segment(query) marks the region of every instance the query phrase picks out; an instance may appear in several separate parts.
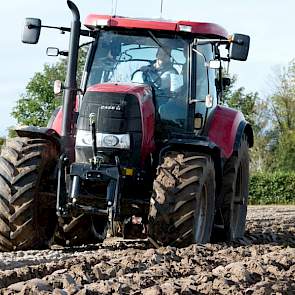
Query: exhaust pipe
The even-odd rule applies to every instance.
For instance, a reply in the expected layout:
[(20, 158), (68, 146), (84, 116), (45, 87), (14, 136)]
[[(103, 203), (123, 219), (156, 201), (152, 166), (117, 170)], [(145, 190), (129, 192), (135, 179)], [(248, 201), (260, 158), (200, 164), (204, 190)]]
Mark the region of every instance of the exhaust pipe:
[(72, 162), (74, 158), (73, 141), (73, 127), (74, 113), (75, 101), (77, 93), (77, 83), (76, 79), (77, 71), (78, 54), (79, 48), (80, 32), (81, 28), (80, 15), (79, 11), (76, 5), (71, 1), (67, 0), (67, 4), (71, 11), (73, 16), (71, 27), (69, 46), (69, 55), (68, 59), (67, 72), (65, 84), (65, 89), (63, 99), (63, 117), (61, 134), (63, 151), (68, 159)]
[(59, 160), (58, 177), (56, 210), (58, 216), (67, 216), (68, 213), (65, 207), (67, 200), (67, 194), (65, 174), (68, 166), (74, 159), (74, 137), (73, 130), (74, 108), (74, 104), (77, 92), (77, 84), (76, 80), (78, 55), (80, 35), (80, 31), (81, 27), (79, 10), (73, 2), (69, 0), (67, 1), (68, 6), (72, 12), (73, 18), (71, 26), (69, 48), (69, 52), (64, 94), (63, 95), (63, 115), (61, 135), (61, 143), (62, 153)]

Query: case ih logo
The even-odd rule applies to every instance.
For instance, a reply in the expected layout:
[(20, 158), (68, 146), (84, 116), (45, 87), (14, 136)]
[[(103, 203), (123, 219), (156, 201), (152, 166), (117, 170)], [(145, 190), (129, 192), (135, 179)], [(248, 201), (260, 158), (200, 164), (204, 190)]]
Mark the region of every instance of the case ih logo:
[(120, 105), (101, 105), (100, 108), (102, 110), (109, 110), (120, 111), (122, 110), (122, 106)]

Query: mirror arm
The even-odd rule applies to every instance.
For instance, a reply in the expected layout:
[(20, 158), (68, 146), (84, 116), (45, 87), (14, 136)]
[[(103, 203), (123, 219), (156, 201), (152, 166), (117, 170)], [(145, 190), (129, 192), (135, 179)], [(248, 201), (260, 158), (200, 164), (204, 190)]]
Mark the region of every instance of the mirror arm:
[(194, 41), (194, 45), (204, 45), (212, 43), (217, 43), (219, 45), (224, 45), (222, 44), (226, 45), (230, 43), (230, 42), (232, 42), (227, 39), (197, 39), (197, 37)]
[[(40, 27), (43, 28), (55, 29), (59, 30), (63, 33), (66, 32), (70, 32), (71, 30), (71, 28), (67, 27), (58, 27), (54, 26), (40, 25), (42, 26), (29, 25), (28, 28), (31, 29)], [(88, 30), (80, 30), (80, 35), (88, 37), (93, 37), (95, 34), (96, 33)]]
[(69, 52), (67, 51), (59, 51), (58, 55), (64, 56), (68, 56), (69, 54)]
[(228, 57), (220, 57), (220, 60), (228, 62), (230, 62), (230, 58)]
[(70, 28), (66, 27), (59, 27), (53, 26), (41, 25), (42, 28), (44, 28), (57, 29), (63, 32), (70, 32), (71, 30)]

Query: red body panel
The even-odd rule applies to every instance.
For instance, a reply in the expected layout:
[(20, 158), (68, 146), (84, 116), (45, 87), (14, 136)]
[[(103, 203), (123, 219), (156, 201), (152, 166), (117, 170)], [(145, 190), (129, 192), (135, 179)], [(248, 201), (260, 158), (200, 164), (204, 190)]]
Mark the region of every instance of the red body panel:
[(170, 21), (146, 19), (135, 19), (115, 16), (103, 15), (89, 14), (85, 21), (85, 26), (91, 29), (93, 29), (97, 27), (101, 27), (100, 21), (104, 21), (108, 27), (113, 27), (135, 29), (145, 29), (167, 31), (176, 32), (180, 32), (180, 25), (191, 26), (191, 31), (190, 33), (194, 34), (213, 35), (222, 38), (227, 38), (228, 34), (226, 30), (220, 26), (216, 24), (212, 23), (194, 22), (186, 21)]
[(228, 158), (232, 155), (237, 133), (238, 128), (241, 121), (245, 121), (244, 117), (242, 113), (233, 109), (221, 106), (217, 106), (214, 112), (213, 117), (209, 123), (210, 124), (208, 134), (209, 139), (221, 148), (222, 157)]
[(55, 130), (59, 135), (61, 135), (62, 125), (62, 119), (63, 117), (62, 108), (60, 108), (50, 127), (50, 128)]
[[(49, 126), (50, 128), (55, 130), (59, 135), (61, 135), (62, 127), (62, 120), (63, 118), (62, 107), (61, 107), (55, 117), (53, 121), (51, 126)], [(75, 103), (75, 107), (74, 111), (77, 112), (78, 112), (79, 104), (79, 100), (77, 95)]]
[(142, 133), (141, 156), (141, 165), (143, 166), (147, 156), (155, 150), (154, 134), (155, 122), (155, 110), (152, 98), (152, 92), (150, 87), (141, 84), (137, 84), (133, 83), (132, 84), (124, 83), (107, 83), (103, 84), (97, 84), (88, 88), (87, 91), (91, 92), (91, 91), (95, 92), (126, 93), (131, 94), (137, 97), (139, 103), (141, 115), (142, 125)]

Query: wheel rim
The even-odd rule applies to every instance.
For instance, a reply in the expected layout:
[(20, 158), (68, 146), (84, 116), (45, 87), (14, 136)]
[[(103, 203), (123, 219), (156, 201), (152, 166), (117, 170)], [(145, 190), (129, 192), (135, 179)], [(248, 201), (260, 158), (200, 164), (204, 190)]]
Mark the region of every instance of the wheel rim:
[(208, 185), (204, 184), (201, 192), (199, 202), (197, 202), (196, 210), (195, 215), (194, 234), (194, 242), (202, 242), (204, 235), (206, 225), (207, 213), (207, 207), (208, 191), (207, 186)]

